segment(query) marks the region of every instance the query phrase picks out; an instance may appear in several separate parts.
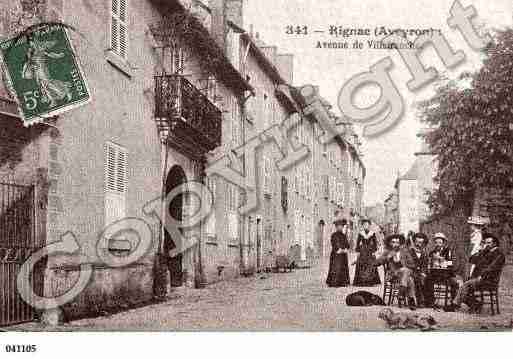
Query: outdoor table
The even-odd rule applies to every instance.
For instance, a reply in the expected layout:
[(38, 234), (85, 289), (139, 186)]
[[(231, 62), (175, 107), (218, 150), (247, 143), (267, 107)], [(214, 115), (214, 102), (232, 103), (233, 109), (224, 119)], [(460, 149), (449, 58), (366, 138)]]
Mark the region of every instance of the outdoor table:
[(444, 305), (447, 307), (450, 296), (451, 278), (455, 277), (454, 276), (454, 269), (451, 265), (451, 267), (444, 268), (440, 267), (436, 268), (430, 268), (428, 275), (430, 278), (434, 285), (434, 291), (435, 299), (444, 299)]

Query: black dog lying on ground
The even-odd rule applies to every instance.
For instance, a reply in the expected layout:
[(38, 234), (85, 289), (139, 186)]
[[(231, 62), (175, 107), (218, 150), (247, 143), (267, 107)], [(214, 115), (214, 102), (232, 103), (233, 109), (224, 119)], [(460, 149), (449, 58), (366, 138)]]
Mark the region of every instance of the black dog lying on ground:
[(346, 298), (346, 304), (349, 306), (374, 306), (372, 305), (384, 306), (385, 304), (380, 296), (374, 294), (366, 291), (357, 291), (357, 292), (350, 294)]

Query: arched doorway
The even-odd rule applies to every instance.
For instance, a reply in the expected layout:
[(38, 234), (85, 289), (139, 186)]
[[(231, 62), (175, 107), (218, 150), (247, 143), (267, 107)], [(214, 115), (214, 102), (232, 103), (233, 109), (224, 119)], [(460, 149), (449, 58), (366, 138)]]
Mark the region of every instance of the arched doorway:
[[(182, 264), (183, 254), (179, 253), (175, 257), (169, 258), (168, 267), (170, 274), (170, 283), (172, 287), (180, 287), (183, 283), (183, 273)], [(166, 179), (166, 194), (168, 194), (177, 187), (187, 182), (187, 179), (184, 171), (180, 166), (176, 165), (171, 168)], [(177, 221), (182, 221), (183, 215), (184, 194), (178, 194), (171, 199), (168, 209), (170, 216)], [(165, 230), (164, 241), (164, 246), (163, 250), (166, 255), (169, 251), (176, 248), (177, 239), (170, 236), (172, 235)]]

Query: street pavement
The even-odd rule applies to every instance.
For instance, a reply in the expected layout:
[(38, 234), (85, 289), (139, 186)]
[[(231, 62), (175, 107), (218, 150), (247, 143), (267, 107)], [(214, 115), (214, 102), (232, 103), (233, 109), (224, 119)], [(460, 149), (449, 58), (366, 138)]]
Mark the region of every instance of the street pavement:
[[(147, 331), (239, 330), (342, 331), (377, 331), (388, 330), (384, 322), (378, 319), (378, 313), (384, 307), (349, 307), (345, 305), (345, 295), (360, 289), (355, 287), (337, 288), (328, 288), (325, 284), (327, 263), (320, 263), (311, 269), (298, 269), (291, 273), (274, 273), (220, 282), (203, 289), (180, 289), (171, 294), (168, 301), (120, 313), (110, 316), (76, 321), (54, 328), (43, 327), (36, 323), (10, 328), (16, 330), (100, 331), (107, 330), (124, 331), (128, 330)], [(473, 315), (466, 313), (448, 313), (425, 309), (416, 310), (417, 313), (429, 313), (438, 321), (440, 330), (510, 330), (513, 317), (513, 266), (508, 266), (504, 272), (501, 291), (501, 315), (491, 316), (486, 307), (481, 315)], [(382, 286), (364, 289), (381, 295)], [(410, 311), (406, 309), (394, 308), (399, 311)]]

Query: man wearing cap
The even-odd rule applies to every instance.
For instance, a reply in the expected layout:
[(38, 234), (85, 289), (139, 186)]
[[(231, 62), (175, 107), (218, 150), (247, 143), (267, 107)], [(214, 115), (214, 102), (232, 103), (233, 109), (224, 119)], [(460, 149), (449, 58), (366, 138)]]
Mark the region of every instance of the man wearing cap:
[[(447, 244), (447, 238), (444, 233), (439, 232), (435, 234), (433, 238), (434, 242), (434, 247), (430, 252), (428, 256), (429, 258), (429, 267), (433, 269), (445, 268), (452, 267), (454, 259), (452, 249)], [(434, 290), (434, 286), (437, 281), (441, 280), (432, 273), (426, 277), (424, 292), (425, 303), (427, 307), (435, 306)], [(450, 286), (452, 300), (456, 295), (459, 286), (462, 282), (461, 278), (451, 271), (451, 277), (447, 279)]]
[(412, 260), (407, 248), (401, 247), (405, 240), (404, 236), (394, 234), (389, 236), (385, 240), (385, 249), (379, 258), (377, 258), (374, 265), (377, 266), (384, 265), (386, 278), (392, 281), (398, 282), (400, 286), (399, 291), (399, 295), (405, 298), (407, 298), (410, 309), (415, 310), (416, 309), (415, 294), (415, 283), (413, 277), (412, 269), (409, 269), (415, 265), (410, 261)]
[(472, 278), (465, 282), (459, 289), (453, 304), (447, 311), (453, 311), (460, 308), (463, 302), (470, 307), (471, 311), (479, 311), (482, 303), (477, 302), (474, 295), (474, 291), (482, 287), (498, 285), (501, 273), (505, 263), (505, 257), (500, 248), (498, 238), (492, 234), (483, 234), (484, 246), (476, 253), (470, 257), (470, 262), (476, 265), (472, 274)]

